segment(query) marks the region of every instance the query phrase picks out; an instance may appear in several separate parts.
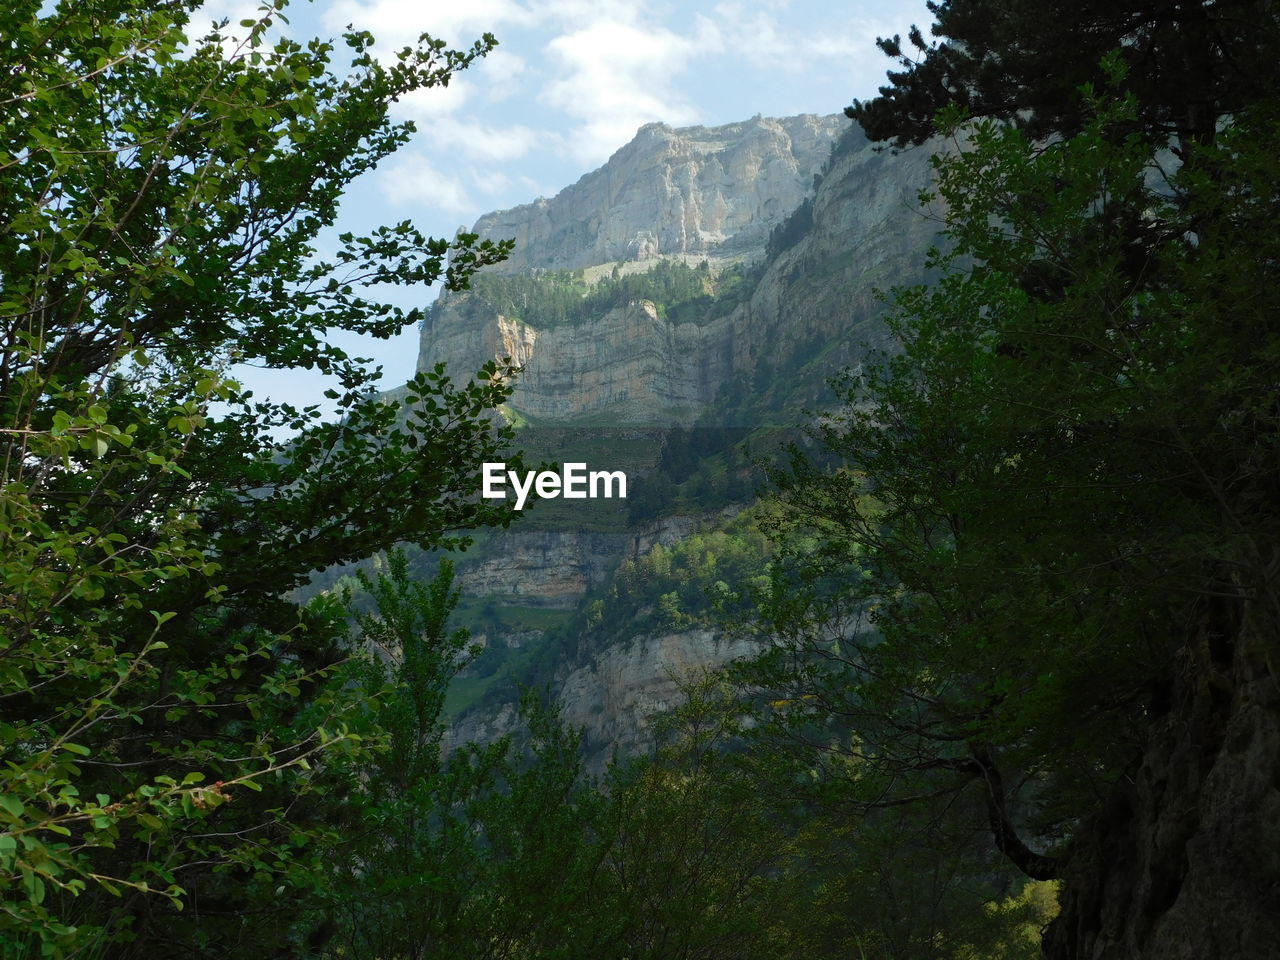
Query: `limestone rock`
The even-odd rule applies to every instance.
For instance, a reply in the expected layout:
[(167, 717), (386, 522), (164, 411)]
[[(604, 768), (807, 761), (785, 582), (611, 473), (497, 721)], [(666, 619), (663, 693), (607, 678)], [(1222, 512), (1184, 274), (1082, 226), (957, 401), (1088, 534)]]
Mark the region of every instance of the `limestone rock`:
[[(444, 362), (458, 375), (469, 374), (488, 361), (507, 357), (524, 366), (510, 404), (524, 415), (559, 424), (604, 417), (610, 422), (665, 425), (692, 422), (726, 384), (753, 377), (760, 365), (782, 363), (802, 351), (827, 352), (826, 367), (815, 369), (808, 381), (819, 386), (827, 374), (862, 357), (864, 340), (874, 346), (885, 343), (877, 291), (920, 279), (917, 263), (934, 238), (936, 223), (920, 206), (916, 195), (931, 179), (927, 148), (896, 155), (878, 153), (864, 143), (835, 159), (812, 198), (813, 225), (797, 244), (767, 262), (749, 300), (731, 312), (706, 322), (675, 324), (662, 319), (654, 305), (644, 300), (611, 310), (585, 323), (540, 327), (535, 316), (517, 320), (500, 315), (469, 294), (444, 296), (422, 325), (419, 370)], [(528, 210), (522, 207), (481, 218), (493, 236), (516, 235), (518, 246), (536, 245), (520, 262), (532, 269), (555, 265), (600, 266), (603, 254), (591, 247), (567, 259), (521, 234)], [(848, 123), (840, 118), (799, 117), (789, 121), (752, 121), (714, 130), (668, 131), (662, 135), (686, 152), (724, 142), (732, 132), (754, 123), (759, 130), (798, 124), (820, 142), (829, 122)], [(610, 167), (657, 135), (644, 132), (596, 174), (618, 177), (623, 168), (640, 178), (622, 193), (665, 190), (664, 168)], [(712, 241), (721, 234), (702, 233), (701, 249), (723, 252), (728, 244), (762, 253), (768, 230), (749, 223), (726, 241)], [(804, 196), (776, 183), (781, 195), (798, 205)], [(768, 181), (757, 181), (751, 189), (759, 202)]]
[(559, 696), (565, 722), (572, 729), (583, 729), (583, 744), (588, 764), (597, 771), (603, 768), (616, 748), (623, 755), (637, 752), (647, 744), (649, 726), (654, 715), (680, 705), (679, 680), (759, 651), (758, 644), (745, 638), (726, 636), (710, 630), (701, 629), (669, 634), (637, 637), (625, 644), (614, 646), (572, 671), (561, 684)]
[(468, 595), (501, 598), (504, 603), (530, 607), (567, 608), (574, 606), (587, 590), (603, 580), (625, 547), (627, 535), (568, 530), (522, 530), (519, 525), (499, 533), (497, 542), (458, 569), (458, 585)]
[[(680, 704), (679, 680), (760, 650), (756, 642), (740, 637), (727, 637), (710, 630), (701, 629), (669, 634), (637, 637), (627, 643), (608, 648), (559, 679), (557, 698), (567, 727), (582, 730), (585, 765), (596, 774), (604, 769), (616, 749), (623, 755), (641, 750), (649, 740), (649, 727), (655, 715)], [(495, 709), (468, 712), (451, 727), (446, 746), (470, 742), (490, 742), (518, 731), (518, 716), (514, 704), (503, 704)]]
[(725, 256), (762, 250), (770, 229), (800, 203), (827, 157), (831, 143), (849, 124), (843, 117), (804, 115), (785, 119), (757, 118), (720, 127), (673, 128), (661, 123), (647, 124), (601, 168), (586, 175), (554, 197), (482, 216), (472, 230), (483, 238), (515, 238), (516, 252), (497, 270), (516, 273), (533, 268), (577, 269), (619, 261), (651, 259), (660, 256)]
[[(466, 376), (490, 360), (509, 357), (522, 366), (510, 407), (536, 425), (687, 425), (707, 410), (723, 387), (761, 383), (798, 392), (787, 397), (787, 408), (817, 407), (825, 375), (864, 358), (864, 346), (888, 343), (876, 290), (920, 280), (920, 255), (933, 241), (937, 222), (919, 207), (918, 192), (930, 182), (929, 150), (879, 153), (853, 133), (833, 157), (830, 145), (849, 124), (843, 117), (799, 117), (782, 120), (756, 119), (715, 129), (649, 125), (604, 165), (555, 198), (483, 216), (474, 229), (484, 237), (517, 239), (516, 255), (499, 269), (510, 272), (584, 268), (589, 276), (611, 270), (620, 258), (643, 270), (658, 256), (723, 262), (749, 257), (762, 261), (748, 296), (728, 313), (696, 323), (669, 323), (649, 301), (633, 301), (577, 323), (540, 324), (536, 316), (505, 317), (469, 293), (444, 296), (423, 325), (419, 369), (445, 362), (454, 376)], [(596, 763), (612, 750), (641, 747), (651, 711), (672, 704), (678, 692), (670, 670), (712, 667), (751, 650), (736, 638), (696, 631), (663, 637), (632, 637), (554, 665), (556, 687), (567, 722), (587, 729), (587, 748)], [(570, 527), (554, 531), (514, 527), (491, 539), (459, 569), (459, 581), (468, 595), (500, 597), (506, 604), (567, 609), (607, 578), (618, 561), (694, 529), (667, 521), (667, 529), (604, 535)], [(488, 739), (512, 731), (516, 717), (510, 705), (490, 705), (459, 718), (452, 737)], [(807, 199), (811, 216), (786, 249), (765, 252), (770, 231)], [(794, 372), (782, 384), (771, 372), (785, 364)]]
[(420, 369), (428, 369), (442, 361), (466, 374), (489, 360), (508, 357), (522, 367), (510, 405), (541, 422), (567, 423), (608, 413), (613, 422), (662, 425), (690, 420), (714, 395), (714, 391), (730, 373), (723, 354), (708, 350), (706, 331), (693, 324), (671, 325), (660, 318), (653, 303), (641, 301), (603, 313), (589, 328), (560, 326), (538, 331), (529, 325), (492, 313), (484, 317), (446, 309), (432, 314), (423, 330)]

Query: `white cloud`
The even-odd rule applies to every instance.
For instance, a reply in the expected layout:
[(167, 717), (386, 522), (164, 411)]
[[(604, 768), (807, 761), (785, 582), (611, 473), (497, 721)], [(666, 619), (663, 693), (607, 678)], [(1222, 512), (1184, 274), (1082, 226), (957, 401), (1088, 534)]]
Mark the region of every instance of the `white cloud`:
[(487, 196), (495, 195), (509, 189), (511, 182), (511, 178), (501, 172), (490, 170), (484, 171), (474, 170), (471, 173), (471, 180), (479, 191)]
[(475, 206), (466, 187), (459, 178), (439, 172), (426, 158), (419, 155), (402, 157), (393, 166), (378, 174), (379, 186), (388, 203), (399, 209), (419, 204), (441, 214), (461, 214), (474, 212)]
[(257, 21), (265, 14), (260, 8), (263, 4), (261, 0), (205, 0), (201, 7), (192, 12), (190, 22), (193, 32), (204, 33), (213, 21), (229, 20), (228, 31), (243, 34), (246, 29), (238, 26), (241, 21), (247, 19)]
[(578, 121), (579, 126), (568, 135), (569, 148), (579, 161), (600, 162), (633, 136), (638, 126), (656, 120), (679, 124), (696, 121), (698, 111), (676, 87), (676, 77), (699, 51), (698, 39), (681, 36), (663, 27), (644, 26), (630, 20), (603, 19), (585, 28), (558, 36), (547, 44), (547, 53), (563, 68), (544, 88), (542, 99)]
[(431, 122), (458, 112), (471, 96), (474, 88), (465, 80), (453, 76), (447, 86), (436, 86), (414, 90), (402, 97), (392, 108), (393, 113), (397, 118)]
[(873, 44), (877, 36), (893, 32), (892, 23), (854, 14), (841, 15), (838, 19), (839, 29), (832, 31), (830, 23), (821, 29), (796, 29), (793, 17), (785, 28), (769, 7), (779, 11), (785, 4), (744, 3), (739, 0), (726, 0), (716, 4), (710, 15), (698, 14), (698, 28), (707, 52), (741, 58), (756, 70), (763, 68), (797, 74), (812, 71), (815, 60), (838, 60), (849, 72), (872, 66), (882, 69), (883, 58)]
[(336, 0), (323, 15), (324, 23), (329, 30), (340, 30), (350, 23), (373, 34), (381, 47), (396, 49), (415, 42), (422, 32), (457, 46), (468, 46), (483, 33), (509, 24), (522, 25), (532, 23), (535, 17), (525, 6), (515, 0), (466, 0), (462, 2), (445, 3), (432, 0)]
[(530, 9), (539, 22), (553, 23), (570, 28), (595, 21), (611, 21), (636, 24), (646, 12), (644, 0), (531, 0)]
[(549, 196), (559, 191), (560, 185), (552, 188), (524, 174), (519, 174), (513, 179), (513, 184), (519, 187), (521, 194), (525, 199)]
[(452, 117), (447, 117), (420, 131), (434, 145), (476, 160), (500, 163), (513, 161), (523, 157), (548, 138), (546, 134), (523, 125), (495, 127), (479, 122), (462, 121)]
[[(187, 36), (193, 40), (202, 38), (210, 33), (215, 22), (227, 21), (220, 46), (228, 59), (245, 55), (251, 50), (245, 42), (250, 28), (240, 26), (244, 20), (261, 21), (269, 12), (262, 9), (267, 0), (206, 0), (203, 4), (191, 13), (187, 29)], [(288, 34), (288, 28), (278, 16), (271, 16), (272, 24), (268, 31), (268, 37), (273, 38)]]
[(499, 48), (486, 56), (479, 66), (473, 68), (482, 79), (487, 99), (491, 101), (505, 100), (517, 92), (516, 79), (527, 72), (528, 66), (523, 58), (513, 53)]

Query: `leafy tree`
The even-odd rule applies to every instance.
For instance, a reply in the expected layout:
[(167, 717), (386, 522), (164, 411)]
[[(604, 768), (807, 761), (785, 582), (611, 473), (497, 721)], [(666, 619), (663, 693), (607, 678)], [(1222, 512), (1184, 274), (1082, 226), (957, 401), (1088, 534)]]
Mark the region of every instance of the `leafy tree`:
[[(1261, 543), (1275, 517), (1257, 463), (1272, 421), (1250, 396), (1225, 385), (1248, 381), (1265, 394), (1271, 342), (1249, 319), (1256, 304), (1273, 302), (1266, 264), (1275, 235), (1274, 222), (1257, 216), (1275, 201), (1275, 172), (1268, 169), (1280, 48), (1280, 20), (1269, 3), (1179, 4), (1115, 8), (970, 2), (932, 6), (943, 43), (926, 46), (918, 30), (910, 38), (921, 57), (915, 64), (903, 56), (897, 37), (880, 45), (903, 64), (878, 99), (849, 108), (874, 138), (919, 143), (933, 130), (939, 109), (950, 105), (962, 117), (994, 116), (1019, 124), (1033, 136), (1073, 135), (1090, 113), (1069, 96), (1075, 84), (1122, 70), (1134, 110), (1106, 133), (1115, 144), (1138, 132), (1151, 154), (1168, 147), (1174, 158), (1147, 172), (1149, 184), (1164, 183), (1155, 202), (1110, 203), (1111, 183), (1101, 184), (1094, 212), (1107, 211), (1111, 242), (1096, 251), (1096, 234), (1080, 230), (1077, 246), (1058, 248), (1058, 271), (1037, 269), (1015, 278), (1035, 300), (1045, 296), (1064, 274), (1109, 253), (1127, 274), (1139, 315), (1159, 303), (1170, 329), (1217, 329), (1203, 344), (1188, 334), (1169, 370), (1198, 370), (1179, 383), (1181, 396), (1161, 394), (1130, 410), (1167, 418), (1153, 429), (1185, 454), (1175, 464), (1154, 457), (1133, 475), (1150, 478), (1158, 461), (1168, 469), (1158, 490), (1177, 488), (1195, 507), (1155, 517), (1157, 535), (1116, 554), (1135, 566), (1153, 543), (1180, 544), (1169, 566), (1185, 576), (1152, 606), (1167, 615), (1165, 657), (1153, 656), (1149, 708), (1129, 734), (1141, 756), (1087, 829), (1079, 831), (1063, 917), (1055, 926), (1049, 947), (1054, 956), (1109, 950), (1132, 956), (1154, 939), (1199, 954), (1220, 952), (1234, 929), (1251, 931), (1230, 949), (1266, 953), (1254, 943), (1276, 934), (1271, 924), (1256, 924), (1254, 904), (1264, 903), (1275, 871), (1241, 852), (1243, 871), (1225, 867), (1232, 854), (1276, 842), (1251, 830), (1253, 813), (1228, 799), (1255, 793), (1229, 785), (1267, 775), (1280, 761), (1264, 750), (1224, 773), (1219, 731), (1231, 727), (1256, 731), (1276, 710), (1257, 704), (1254, 659), (1260, 656), (1254, 611), (1274, 590)], [(1216, 901), (1235, 883), (1239, 917), (1206, 926), (1194, 918), (1197, 902)], [(1097, 893), (1104, 888), (1133, 890), (1146, 907), (1141, 919), (1112, 915)], [(1110, 441), (1119, 449), (1142, 447), (1123, 432)], [(1109, 335), (1128, 349), (1129, 330), (1120, 324)], [(1149, 626), (1133, 630), (1142, 645), (1153, 635)], [(1206, 850), (1193, 839), (1212, 834), (1218, 839)], [(1168, 613), (1173, 597), (1183, 598), (1180, 610)], [(1128, 241), (1116, 239), (1123, 217)], [(1246, 327), (1259, 339), (1236, 337)], [(1181, 401), (1201, 404), (1193, 414)], [(1105, 511), (1093, 522), (1110, 525)], [(1149, 324), (1134, 321), (1145, 338)], [(1168, 795), (1161, 784), (1179, 783)]]
[[(848, 465), (832, 473), (798, 456), (781, 489), (794, 541), (774, 570), (765, 624), (786, 638), (740, 678), (762, 701), (758, 737), (796, 784), (812, 772), (848, 808), (873, 813), (909, 804), (940, 812), (976, 800), (995, 848), (1030, 878), (1065, 877), (1064, 912), (1047, 942), (1051, 956), (1267, 955), (1276, 936), (1275, 866), (1248, 852), (1275, 842), (1255, 816), (1280, 757), (1254, 737), (1275, 726), (1274, 655), (1278, 526), (1275, 381), (1280, 348), (1275, 329), (1277, 113), (1268, 100), (1244, 107), (1181, 170), (1154, 177), (1141, 97), (1087, 98), (1078, 134), (1039, 144), (1014, 127), (984, 120), (966, 130), (966, 147), (935, 160), (953, 251), (939, 260), (947, 272), (935, 287), (898, 291), (892, 323), (904, 352), (842, 383), (847, 406), (818, 429), (823, 445)], [(1232, 757), (1228, 729), (1256, 744), (1247, 761)], [(1209, 900), (1233, 905), (1210, 919), (1195, 905)], [(1194, 842), (1207, 829), (1219, 847)]]
[(376, 611), (359, 617), (357, 661), (348, 674), (366, 717), (361, 727), (382, 737), (375, 751), (354, 756), (353, 762), (331, 764), (327, 774), (329, 789), (341, 794), (339, 813), (343, 838), (326, 870), (336, 873), (326, 892), (321, 923), (331, 931), (328, 948), (336, 956), (428, 957), (463, 952), (471, 943), (467, 924), (476, 922), (468, 908), (484, 888), (485, 872), (468, 805), (493, 786), (505, 743), (486, 750), (465, 749), (446, 759), (442, 710), (448, 682), (474, 655), (466, 630), (449, 630), (446, 623), (460, 595), (453, 585), (453, 567), (446, 557), (429, 586), (411, 581), (404, 553), (391, 553), (387, 572), (374, 579), (358, 570), (358, 583), (369, 595)]
[(526, 690), (519, 707), (525, 725), (520, 744), (503, 758), (499, 787), (475, 806), (475, 819), (482, 837), (490, 881), (475, 911), (484, 923), (466, 955), (487, 958), (607, 958), (617, 956), (617, 931), (624, 920), (608, 897), (600, 862), (611, 835), (604, 817), (607, 801), (584, 769), (580, 734), (565, 729), (555, 707), (543, 706), (539, 694)]
[(352, 660), (342, 675), (356, 704), (352, 726), (368, 739), (371, 749), (330, 760), (320, 772), (338, 834), (314, 869), (319, 889), (310, 938), (328, 957), (597, 957), (617, 920), (613, 912), (596, 910), (595, 881), (602, 855), (599, 826), (604, 799), (584, 774), (578, 739), (532, 696), (523, 699), (519, 743), (506, 737), (486, 746), (450, 743), (442, 709), (449, 683), (476, 653), (466, 630), (447, 626), (459, 598), (447, 557), (430, 585), (413, 582), (405, 554), (390, 553), (385, 574), (356, 574), (374, 610), (359, 618)]
[[(368, 33), (344, 34), (348, 68), (332, 43), (267, 39), (283, 3), (266, 10), (237, 47), (216, 31), (197, 41), (187, 35), (194, 3), (103, 0), (45, 5), (23, 0), (0, 12), (0, 223), (0, 659), (3, 802), (0, 806), (0, 941), (10, 953), (29, 938), (52, 955), (109, 939), (117, 956), (172, 954), (192, 949), (247, 956), (302, 952), (287, 891), (315, 881), (310, 859), (328, 829), (307, 768), (322, 750), (353, 749), (350, 701), (333, 679), (346, 613), (330, 600), (300, 608), (289, 593), (320, 567), (366, 557), (400, 540), (438, 547), (456, 530), (503, 519), (477, 499), (469, 464), (495, 458), (503, 439), (485, 412), (506, 398), (505, 370), (492, 366), (458, 387), (439, 369), (415, 377), (403, 405), (383, 402), (368, 389), (375, 372), (326, 340), (331, 329), (388, 337), (418, 318), (363, 293), (368, 282), (465, 284), (470, 271), (505, 254), (501, 245), (427, 239), (408, 222), (340, 239), (332, 260), (317, 256), (316, 235), (333, 223), (344, 188), (407, 140), (413, 128), (388, 120), (388, 105), (414, 90), (440, 85), (494, 45), (489, 35), (464, 52), (430, 39), (378, 60)], [(227, 376), (232, 363), (320, 370), (336, 378), (337, 420), (321, 423), (319, 409), (258, 401)]]
[(792, 951), (782, 930), (795, 929), (805, 916), (804, 902), (787, 899), (782, 873), (792, 854), (788, 829), (736, 751), (741, 742), (734, 712), (726, 702), (724, 685), (708, 678), (693, 678), (685, 685), (683, 706), (661, 720), (660, 744), (643, 760), (614, 764), (607, 780), (609, 803), (605, 812), (604, 905), (621, 919), (614, 957), (715, 960), (720, 958), (812, 956)]
[(877, 40), (880, 49), (899, 64), (876, 99), (855, 102), (846, 112), (875, 140), (893, 140), (899, 146), (921, 143), (939, 130), (934, 119), (945, 106), (957, 107), (969, 118), (997, 118), (1018, 123), (1031, 137), (1077, 133), (1089, 118), (1077, 94), (1082, 84), (1106, 81), (1102, 59), (1116, 51), (1125, 66), (1137, 105), (1126, 129), (1138, 129), (1158, 145), (1171, 143), (1183, 150), (1190, 144), (1211, 142), (1221, 118), (1274, 91), (1280, 41), (1280, 20), (1268, 0), (1230, 0), (1216, 3), (1100, 2), (1057, 3), (1044, 0), (932, 0), (928, 6), (935, 19), (931, 32), (939, 41), (927, 41), (919, 27), (911, 27), (906, 48), (899, 36)]

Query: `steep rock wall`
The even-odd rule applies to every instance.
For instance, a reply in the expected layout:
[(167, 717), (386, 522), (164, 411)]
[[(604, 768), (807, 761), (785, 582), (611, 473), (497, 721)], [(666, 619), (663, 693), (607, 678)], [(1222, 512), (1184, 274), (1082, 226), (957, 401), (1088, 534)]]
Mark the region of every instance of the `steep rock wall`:
[[(504, 271), (600, 267), (622, 258), (643, 259), (656, 256), (763, 257), (769, 232), (798, 206), (824, 170), (810, 198), (811, 220), (787, 248), (768, 257), (748, 297), (729, 313), (697, 324), (668, 323), (651, 303), (639, 300), (576, 324), (539, 325), (536, 317), (504, 318), (471, 294), (446, 295), (423, 326), (420, 369), (442, 362), (464, 374), (495, 358), (510, 357), (523, 366), (510, 406), (541, 424), (688, 424), (709, 408), (722, 387), (755, 383), (756, 375), (810, 354), (821, 356), (785, 386), (801, 392), (787, 406), (798, 410), (819, 393), (824, 375), (864, 357), (863, 344), (888, 344), (876, 290), (920, 280), (920, 256), (933, 240), (937, 224), (919, 204), (918, 193), (931, 182), (928, 149), (880, 154), (855, 136), (828, 162), (831, 139), (849, 123), (842, 118), (803, 117), (780, 121), (755, 120), (723, 128), (675, 130), (652, 124), (601, 168), (555, 198), (482, 217), (475, 229), (485, 237), (515, 237), (518, 251)], [(631, 749), (644, 744), (648, 711), (675, 702), (674, 669), (713, 667), (751, 651), (740, 640), (700, 631), (666, 637), (635, 637), (602, 649), (589, 649), (556, 666), (559, 700), (568, 722), (585, 728), (588, 753), (597, 764), (615, 747)], [(570, 607), (623, 557), (647, 550), (657, 538), (645, 532), (611, 538), (571, 528), (551, 533), (515, 525), (458, 573), (468, 595), (501, 595), (508, 604)], [(491, 705), (458, 718), (453, 738), (489, 740), (514, 729), (514, 704)]]
[[(864, 354), (863, 344), (886, 345), (877, 291), (921, 279), (919, 264), (936, 231), (936, 212), (921, 208), (917, 193), (930, 183), (929, 153), (925, 148), (892, 156), (860, 143), (834, 160), (812, 199), (812, 225), (797, 243), (768, 262), (749, 299), (730, 312), (702, 324), (667, 322), (647, 300), (614, 309), (584, 323), (542, 327), (532, 317), (526, 322), (504, 317), (467, 293), (444, 297), (422, 326), (419, 370), (443, 362), (465, 374), (491, 360), (509, 356), (524, 366), (511, 402), (518, 411), (545, 421), (568, 422), (596, 417), (622, 423), (669, 424), (691, 422), (727, 383), (753, 376), (761, 364), (783, 363), (803, 349), (827, 351), (826, 364), (808, 378), (815, 384), (843, 364), (856, 363)], [(481, 219), (500, 237), (499, 224), (515, 231), (527, 215), (518, 208)], [(558, 255), (552, 249), (535, 247), (524, 259), (530, 270), (551, 266)], [(643, 168), (632, 189), (662, 191), (661, 170)], [(763, 254), (763, 234), (747, 231), (756, 254)], [(577, 262), (586, 263), (599, 254), (587, 250)], [(739, 234), (729, 238), (746, 245)]]
[(827, 157), (830, 145), (849, 122), (840, 116), (803, 115), (784, 119), (759, 118), (715, 128), (693, 127), (674, 129), (662, 123), (647, 124), (601, 168), (589, 173), (554, 197), (481, 216), (472, 230), (485, 238), (515, 238), (517, 248), (499, 272), (518, 272), (533, 268), (577, 269), (624, 260), (641, 260), (661, 256), (721, 256), (761, 249), (772, 226), (798, 206)]
[[(655, 715), (680, 704), (680, 680), (758, 651), (757, 643), (741, 637), (728, 637), (713, 631), (703, 629), (634, 638), (625, 644), (612, 646), (558, 677), (558, 701), (567, 727), (582, 730), (584, 758), (590, 770), (602, 772), (615, 750), (625, 755), (641, 750), (650, 740), (650, 726)], [(475, 742), (489, 742), (518, 731), (518, 716), (514, 704), (503, 704), (496, 709), (472, 711), (457, 720), (448, 733), (447, 745)]]
[(543, 530), (514, 527), (497, 532), (485, 548), (465, 557), (458, 563), (457, 584), (467, 595), (495, 597), (510, 605), (564, 609), (573, 606), (588, 590), (604, 582), (621, 558), (642, 556), (658, 544), (670, 546), (717, 519), (735, 514), (738, 508), (730, 508), (713, 516), (678, 515), (659, 518), (624, 532), (596, 532), (577, 529)]
[(420, 370), (447, 361), (451, 369), (474, 370), (489, 360), (509, 357), (523, 367), (510, 405), (541, 422), (568, 423), (607, 413), (614, 422), (663, 425), (690, 420), (714, 395), (715, 388), (730, 374), (724, 352), (710, 348), (708, 332), (693, 324), (671, 324), (661, 318), (652, 302), (639, 301), (606, 312), (586, 326), (560, 326), (542, 330), (479, 308), (473, 301), (461, 309), (435, 311), (423, 327)]

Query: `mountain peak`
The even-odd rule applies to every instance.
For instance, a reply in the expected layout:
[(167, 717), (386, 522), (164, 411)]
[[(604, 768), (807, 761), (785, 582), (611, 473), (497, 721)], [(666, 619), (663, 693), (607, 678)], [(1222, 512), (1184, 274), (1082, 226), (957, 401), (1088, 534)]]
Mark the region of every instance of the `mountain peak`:
[(845, 117), (808, 115), (777, 119), (757, 116), (748, 120), (715, 127), (695, 126), (676, 128), (664, 123), (647, 123), (602, 166), (550, 198), (483, 215), (472, 229), (483, 238), (516, 240), (516, 250), (498, 272), (520, 272), (532, 269), (578, 269), (621, 261), (644, 261), (666, 256), (690, 259), (752, 259), (762, 254), (771, 228), (800, 204), (829, 154), (832, 143), (850, 123)]

